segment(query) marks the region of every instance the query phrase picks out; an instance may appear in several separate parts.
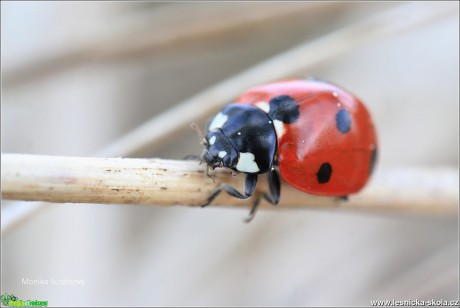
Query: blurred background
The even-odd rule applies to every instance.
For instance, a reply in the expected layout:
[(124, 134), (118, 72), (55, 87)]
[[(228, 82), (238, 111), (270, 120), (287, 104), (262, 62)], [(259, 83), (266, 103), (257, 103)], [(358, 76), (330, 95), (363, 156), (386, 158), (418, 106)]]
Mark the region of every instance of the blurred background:
[[(290, 2), (234, 2), (172, 3), (150, 2), (1, 2), (1, 38), (2, 82), (1, 123), (2, 153), (22, 153), (79, 156), (93, 155), (137, 127), (193, 95), (295, 46), (308, 43), (391, 9), (404, 17), (384, 24), (383, 28), (415, 20), (426, 14), (426, 21), (402, 31), (354, 45), (354, 36), (347, 38), (350, 50), (309, 66), (301, 75), (333, 81), (356, 93), (369, 107), (377, 126), (381, 147), (378, 171), (408, 166), (458, 169), (459, 49), (459, 4), (455, 2), (343, 2)], [(201, 208), (122, 205), (61, 204), (43, 207), (2, 234), (2, 293), (12, 293), (21, 299), (47, 300), (50, 306), (202, 305), (231, 306), (320, 306), (369, 305), (371, 300), (412, 299), (458, 299), (458, 217), (439, 217), (361, 213), (336, 209), (262, 210), (251, 224), (242, 223), (246, 210), (217, 207)], [(186, 155), (202, 153), (195, 131), (188, 129), (158, 147), (151, 148), (135, 156), (181, 159)], [(25, 285), (23, 279), (84, 280), (84, 285)], [(2, 201), (2, 224), (8, 223), (9, 213), (17, 207), (26, 210), (34, 204)]]

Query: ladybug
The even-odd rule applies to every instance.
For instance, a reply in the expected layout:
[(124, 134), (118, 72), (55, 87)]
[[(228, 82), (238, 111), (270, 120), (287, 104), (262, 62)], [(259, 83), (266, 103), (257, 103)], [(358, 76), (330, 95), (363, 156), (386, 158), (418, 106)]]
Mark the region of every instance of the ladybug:
[[(291, 80), (253, 87), (244, 93), (233, 103), (226, 106), (215, 115), (209, 123), (203, 143), (206, 147), (202, 154), (202, 160), (208, 165), (208, 169), (223, 168), (231, 169), (232, 173), (242, 173), (246, 174), (244, 194), (228, 184), (223, 184), (210, 195), (205, 206), (211, 203), (222, 190), (237, 198), (245, 199), (254, 194), (259, 174), (267, 174), (268, 178), (270, 193), (265, 192), (260, 196), (273, 204), (277, 204), (280, 197), (280, 183), (278, 171), (287, 183), (306, 193), (325, 196), (334, 196), (346, 199), (348, 195), (360, 191), (365, 185), (373, 169), (377, 155), (377, 141), (376, 132), (369, 112), (359, 99), (338, 86), (318, 80)], [(252, 216), (255, 212), (260, 197), (258, 197), (251, 211)]]

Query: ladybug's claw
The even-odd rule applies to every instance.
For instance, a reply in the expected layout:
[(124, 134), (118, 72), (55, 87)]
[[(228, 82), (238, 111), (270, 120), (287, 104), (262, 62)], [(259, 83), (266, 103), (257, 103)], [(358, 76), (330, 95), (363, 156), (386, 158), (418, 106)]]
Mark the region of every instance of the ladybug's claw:
[(211, 200), (210, 202), (208, 198), (208, 201), (205, 203), (199, 206), (203, 208), (207, 206), (211, 203)]
[(213, 183), (215, 183), (214, 177), (211, 175), (209, 171), (210, 169), (209, 164), (206, 168), (206, 174), (211, 180), (212, 178)]

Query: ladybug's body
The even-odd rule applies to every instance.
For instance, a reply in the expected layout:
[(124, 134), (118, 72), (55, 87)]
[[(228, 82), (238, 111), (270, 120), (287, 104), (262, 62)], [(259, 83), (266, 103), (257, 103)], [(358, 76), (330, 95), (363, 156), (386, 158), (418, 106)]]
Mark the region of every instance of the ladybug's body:
[(294, 81), (277, 83), (253, 88), (242, 95), (236, 102), (257, 106), (270, 114), (270, 109), (275, 108), (279, 105), (291, 101), (299, 106), (298, 111), (299, 117), (289, 124), (274, 119), (277, 136), (278, 156), (278, 161), (282, 177), (291, 185), (302, 191), (317, 195), (342, 196), (357, 192), (365, 185), (370, 174), (375, 157), (377, 141), (375, 131), (369, 113), (361, 102), (350, 94), (335, 86), (323, 82), (298, 80)]
[(235, 103), (225, 107), (211, 120), (205, 140), (207, 147), (203, 154), (203, 158), (211, 168), (224, 167), (247, 174), (245, 195), (241, 194), (232, 187), (224, 186), (220, 188), (208, 199), (210, 203), (222, 189), (239, 198), (246, 198), (253, 194), (258, 174), (269, 173), (271, 195), (262, 194), (269, 201), (277, 204), (279, 197), (279, 182), (274, 166), (278, 165), (282, 176), (289, 184), (304, 192), (317, 195), (344, 196), (357, 192), (365, 185), (373, 168), (377, 151), (377, 140), (375, 130), (369, 114), (364, 105), (355, 97), (341, 88), (321, 81), (303, 80), (294, 80), (255, 87), (242, 94)]

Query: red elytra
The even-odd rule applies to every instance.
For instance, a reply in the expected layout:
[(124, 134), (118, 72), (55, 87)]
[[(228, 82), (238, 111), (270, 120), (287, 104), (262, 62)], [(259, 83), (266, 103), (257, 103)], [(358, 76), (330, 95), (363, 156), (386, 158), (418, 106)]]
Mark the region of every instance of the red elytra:
[(278, 82), (251, 88), (239, 97), (236, 102), (256, 106), (267, 112), (269, 107), (268, 103), (272, 98), (282, 95), (291, 96), (299, 106), (300, 116), (298, 120), (290, 124), (279, 123), (275, 125), (277, 136), (277, 157), (282, 177), (292, 186), (304, 192), (317, 195), (338, 196), (345, 196), (357, 192), (362, 189), (368, 180), (373, 168), (377, 153), (377, 135), (370, 114), (362, 102), (357, 98), (340, 87), (325, 82), (314, 80), (292, 80), (283, 82)]

